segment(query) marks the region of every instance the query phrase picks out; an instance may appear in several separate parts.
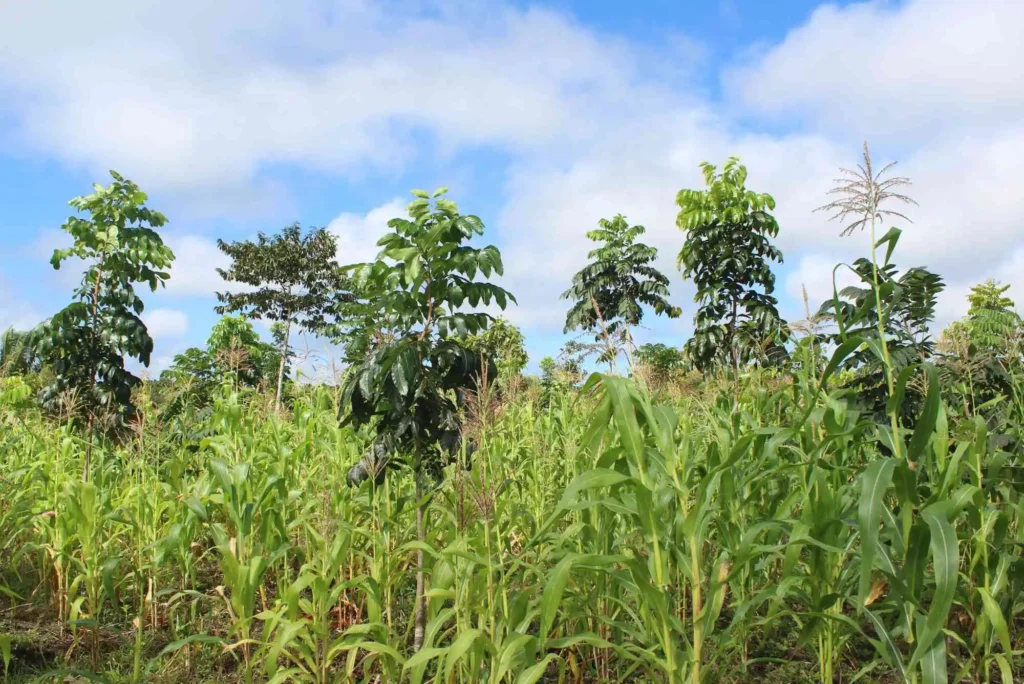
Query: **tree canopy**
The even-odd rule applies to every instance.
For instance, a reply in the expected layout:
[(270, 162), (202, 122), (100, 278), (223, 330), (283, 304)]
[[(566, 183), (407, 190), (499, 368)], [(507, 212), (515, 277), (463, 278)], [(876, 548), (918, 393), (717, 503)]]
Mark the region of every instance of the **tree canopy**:
[(217, 269), (225, 281), (242, 283), (252, 289), (235, 292), (218, 292), (218, 313), (240, 313), (283, 323), (285, 327), (281, 337), (280, 356), (275, 400), (279, 405), (292, 325), (313, 333), (324, 331), (329, 325), (327, 315), (336, 310), (340, 302), (350, 298), (347, 281), (336, 261), (336, 238), (324, 228), (316, 228), (303, 235), (300, 225), (296, 223), (271, 236), (259, 232), (256, 241), (218, 242), (219, 249), (233, 259), (229, 269)]
[(651, 307), (656, 314), (676, 318), (682, 311), (668, 302), (669, 282), (667, 277), (650, 264), (657, 258), (657, 249), (635, 241), (646, 229), (641, 225), (630, 226), (623, 215), (616, 215), (612, 220), (600, 219), (598, 229), (588, 232), (587, 238), (602, 245), (588, 253), (589, 264), (573, 276), (572, 286), (560, 296), (574, 302), (566, 315), (565, 332), (577, 329), (597, 332), (597, 339), (603, 338), (608, 342), (607, 361), (612, 362), (616, 352), (611, 349), (610, 338), (621, 331), (625, 336), (625, 345), (631, 345), (628, 328), (638, 326), (643, 318), (643, 305)]
[(788, 330), (777, 309), (777, 300), (773, 295), (775, 279), (770, 262), (783, 263), (782, 253), (771, 241), (779, 233), (779, 225), (771, 212), (776, 206), (770, 195), (749, 190), (746, 186), (747, 171), (737, 157), (730, 157), (720, 172), (709, 162), (701, 165), (707, 189), (683, 189), (677, 195), (678, 214), (677, 226), (687, 234), (677, 261), (684, 278), (692, 279), (698, 288), (694, 300), (700, 305), (694, 317), (694, 333), (683, 349), (693, 366), (704, 372), (731, 364), (735, 369), (748, 362), (773, 363), (785, 356), (784, 345), (788, 338)]
[(125, 357), (133, 358), (148, 367), (153, 349), (153, 341), (141, 316), (145, 305), (133, 286), (144, 282), (154, 291), (168, 280), (167, 270), (175, 256), (154, 229), (167, 223), (163, 215), (145, 206), (147, 197), (136, 184), (111, 170), (113, 181), (109, 186), (94, 185), (94, 193), (72, 199), (69, 204), (84, 216), (72, 216), (61, 226), (74, 240), (73, 246), (55, 250), (50, 263), (56, 269), (73, 256), (89, 264), (73, 294), (73, 302), (57, 313), (36, 331), (34, 346), (41, 360), (53, 369), (54, 380), (42, 390), (41, 399), (43, 405), (54, 409), (69, 392), (75, 394), (75, 403), (87, 412), (101, 409), (116, 413), (131, 410), (131, 391), (141, 381), (125, 368)]

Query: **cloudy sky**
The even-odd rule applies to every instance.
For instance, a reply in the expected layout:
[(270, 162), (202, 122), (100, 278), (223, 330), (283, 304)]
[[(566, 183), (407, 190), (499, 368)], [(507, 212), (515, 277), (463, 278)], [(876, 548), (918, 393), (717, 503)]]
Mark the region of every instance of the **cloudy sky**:
[(700, 185), (698, 163), (739, 155), (749, 169), (749, 187), (775, 195), (785, 262), (777, 271), (782, 312), (793, 320), (802, 317), (801, 284), (816, 304), (829, 293), (832, 264), (865, 254), (867, 236), (838, 237), (839, 228), (817, 213), (838, 167), (854, 165), (866, 138), (877, 161), (897, 160), (920, 206), (911, 209), (896, 261), (903, 266), (926, 265), (943, 275), (949, 286), (938, 313), (945, 322), (965, 312), (968, 287), (990, 276), (1012, 285), (1018, 299), (1024, 299), (1024, 7), (1020, 0), (947, 0), (821, 4), (810, 1), (553, 0), (549, 3), (487, 0), (221, 0), (65, 2), (0, 2), (0, 327), (29, 327), (66, 304), (76, 269), (51, 270), (47, 257), (69, 239), (59, 229), (68, 214), (67, 199), (86, 192), (112, 168), (139, 183), (170, 221), (163, 234), (178, 256), (168, 289), (146, 297), (146, 319), (156, 340), (155, 372), (184, 347), (204, 341), (216, 317), (212, 310), (222, 260), (214, 239), (242, 239), (295, 222), (334, 230), (344, 262), (369, 259), (388, 219), (402, 214), (410, 189), (448, 185), (463, 211), (480, 215), (507, 263), (503, 283), (521, 302), (506, 314), (527, 333), (532, 365), (561, 346), (565, 303), (557, 299), (589, 250), (585, 234), (601, 218), (620, 213), (647, 227), (647, 242), (658, 247), (682, 320), (650, 322), (639, 338), (681, 345), (692, 329), (693, 291), (673, 267), (684, 236), (674, 224), (678, 189)]

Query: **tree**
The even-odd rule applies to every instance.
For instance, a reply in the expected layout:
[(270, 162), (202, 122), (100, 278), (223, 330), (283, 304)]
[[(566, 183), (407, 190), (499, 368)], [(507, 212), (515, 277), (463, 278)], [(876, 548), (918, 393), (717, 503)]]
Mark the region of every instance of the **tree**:
[(228, 375), (241, 386), (255, 388), (275, 378), (280, 364), (280, 341), (273, 345), (262, 341), (249, 320), (242, 316), (225, 315), (213, 326), (205, 349), (192, 347), (175, 356), (170, 367), (162, 373), (161, 380), (189, 382), (193, 387), (194, 393), (202, 398), (204, 403), (210, 399), (213, 388), (221, 382), (221, 378)]
[(69, 204), (89, 217), (71, 216), (61, 228), (75, 239), (72, 247), (55, 250), (50, 264), (57, 270), (67, 258), (77, 257), (89, 263), (71, 303), (42, 325), (35, 333), (35, 347), (42, 361), (53, 368), (55, 379), (41, 391), (41, 401), (46, 408), (55, 408), (63, 393), (74, 391), (80, 405), (92, 412), (100, 408), (115, 413), (132, 413), (131, 391), (141, 381), (125, 368), (125, 357), (131, 357), (148, 366), (154, 343), (140, 316), (145, 306), (133, 287), (135, 283), (147, 283), (153, 292), (168, 279), (167, 269), (175, 257), (154, 229), (167, 223), (163, 215), (146, 207), (147, 196), (133, 183), (112, 170), (113, 183), (106, 187), (95, 185), (93, 194), (72, 199)]
[(336, 240), (325, 228), (315, 228), (304, 236), (297, 222), (271, 237), (259, 232), (257, 240), (228, 243), (218, 239), (218, 247), (234, 261), (229, 269), (217, 269), (221, 276), (229, 282), (237, 282), (253, 287), (253, 291), (216, 293), (221, 305), (216, 308), (219, 314), (240, 312), (251, 317), (260, 317), (283, 323), (286, 327), (280, 337), (280, 352), (275, 403), (279, 408), (286, 362), (289, 357), (290, 332), (293, 325), (314, 334), (328, 328), (325, 316), (337, 306), (338, 300), (348, 298), (346, 279), (335, 262)]
[(1013, 377), (1019, 369), (1021, 361), (1021, 336), (1024, 331), (1024, 323), (1014, 309), (1014, 301), (1005, 295), (1010, 285), (1000, 285), (990, 279), (984, 283), (974, 286), (968, 295), (970, 306), (966, 317), (952, 323), (944, 330), (939, 345), (939, 369), (945, 390), (959, 396), (961, 406), (968, 415), (979, 405), (997, 405), (1000, 397), (1013, 396)]
[(631, 367), (631, 339), (629, 328), (639, 325), (643, 317), (642, 305), (651, 306), (656, 314), (676, 318), (682, 311), (668, 303), (668, 278), (651, 265), (657, 255), (657, 249), (634, 241), (646, 231), (642, 225), (630, 226), (623, 215), (617, 215), (611, 220), (603, 219), (599, 221), (599, 229), (588, 232), (586, 237), (595, 242), (602, 242), (601, 246), (588, 253), (589, 264), (573, 276), (572, 286), (560, 296), (575, 302), (567, 313), (564, 332), (577, 329), (589, 331), (598, 330), (596, 340), (604, 339), (608, 348), (604, 356), (614, 372), (614, 362), (617, 352), (611, 341), (612, 337), (621, 332)]
[[(494, 283), (473, 281), (478, 271), (485, 277), (503, 272), (499, 250), (493, 246), (474, 248), (463, 243), (485, 230), (478, 216), (459, 214), (456, 203), (445, 198), (446, 187), (429, 194), (418, 190), (408, 208), (410, 219), (396, 218), (389, 221), (390, 231), (377, 242), (382, 249), (376, 261), (355, 269), (356, 290), (361, 298), (345, 309), (358, 319), (351, 323), (347, 351), (351, 367), (343, 386), (343, 401), (350, 413), (344, 421), (359, 425), (376, 424), (377, 438), (370, 455), (409, 454), (416, 480), (418, 539), (424, 540), (425, 476), (439, 474), (441, 466), (460, 449), (459, 390), (473, 386), (480, 374), (480, 358), (465, 347), (465, 339), (486, 329), (491, 318), (487, 313), (464, 310), (465, 303), (472, 308), (495, 301), (503, 310), (512, 296)], [(422, 647), (425, 626), (423, 553), (418, 551), (414, 649)], [(378, 471), (383, 467), (378, 461), (373, 464)], [(380, 337), (382, 327), (390, 333)]]
[[(823, 344), (838, 345), (850, 338), (877, 339), (881, 333), (885, 337), (888, 362), (876, 352), (881, 346), (864, 345), (846, 356), (838, 367), (855, 373), (850, 386), (856, 388), (858, 401), (879, 417), (884, 418), (886, 403), (891, 394), (887, 380), (888, 375), (898, 376), (909, 365), (929, 358), (935, 350), (935, 343), (929, 329), (934, 317), (937, 298), (945, 286), (940, 276), (922, 267), (913, 267), (902, 272), (888, 260), (893, 250), (889, 250), (886, 260), (876, 267), (866, 258), (857, 259), (851, 267), (862, 285), (849, 286), (838, 292), (838, 297), (823, 302), (818, 314), (841, 322), (839, 332), (824, 336)], [(911, 388), (906, 394), (902, 409), (905, 419), (917, 414), (923, 396)], [(881, 296), (880, 309), (873, 284), (877, 279)], [(894, 247), (899, 235), (898, 231), (892, 238)]]
[(740, 365), (751, 362), (777, 362), (785, 356), (784, 344), (788, 339), (787, 325), (780, 317), (774, 292), (775, 278), (769, 262), (783, 263), (782, 252), (770, 242), (778, 235), (779, 225), (770, 212), (776, 207), (771, 195), (749, 191), (745, 185), (747, 171), (737, 157), (730, 157), (719, 174), (715, 165), (704, 162), (701, 166), (707, 190), (681, 190), (677, 197), (678, 213), (677, 226), (686, 232), (686, 239), (677, 261), (684, 278), (691, 278), (697, 286), (695, 301), (700, 305), (694, 317), (695, 332), (683, 349), (689, 361), (702, 373), (730, 364), (738, 370)]
[(682, 352), (677, 348), (668, 346), (662, 343), (651, 343), (640, 346), (637, 350), (637, 357), (640, 362), (663, 374), (671, 373), (684, 367), (684, 358)]
[(1000, 285), (990, 278), (984, 283), (973, 286), (968, 296), (970, 305), (965, 323), (968, 336), (972, 343), (982, 350), (998, 353), (1005, 351), (1009, 343), (1019, 335), (1024, 324), (1015, 310), (1014, 301), (1004, 295), (1011, 285)]
[(488, 360), (493, 360), (497, 367), (499, 379), (506, 383), (521, 374), (528, 362), (528, 356), (525, 347), (525, 341), (522, 333), (518, 327), (499, 317), (491, 322), (487, 329), (481, 333), (467, 338), (466, 346), (477, 354), (482, 354)]
[(0, 334), (0, 377), (11, 375), (22, 375), (38, 369), (40, 364), (32, 343), (32, 331), (18, 331), (12, 327)]

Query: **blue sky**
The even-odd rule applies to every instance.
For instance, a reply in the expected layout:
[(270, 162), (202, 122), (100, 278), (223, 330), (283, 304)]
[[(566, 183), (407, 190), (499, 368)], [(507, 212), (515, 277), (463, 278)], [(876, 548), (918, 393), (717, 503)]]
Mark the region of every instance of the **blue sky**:
[(968, 287), (991, 276), (1024, 291), (1024, 164), (1024, 53), (1024, 4), (1013, 0), (849, 3), (645, 0), (633, 1), (408, 0), (119, 2), (87, 6), (73, 2), (0, 4), (0, 326), (30, 327), (65, 304), (76, 274), (51, 270), (47, 255), (65, 241), (59, 228), (70, 212), (66, 202), (115, 168), (140, 184), (171, 222), (163, 233), (178, 255), (168, 290), (147, 296), (147, 319), (156, 340), (153, 371), (209, 334), (220, 258), (213, 241), (242, 238), (290, 224), (327, 225), (338, 235), (344, 262), (367, 259), (388, 218), (401, 214), (411, 188), (447, 185), (463, 210), (480, 215), (507, 262), (503, 283), (521, 302), (506, 314), (526, 332), (532, 365), (561, 346), (562, 292), (590, 249), (584, 234), (601, 218), (620, 213), (648, 228), (647, 241), (658, 247), (683, 319), (647, 322), (638, 338), (681, 345), (689, 334), (693, 291), (673, 267), (683, 236), (674, 226), (676, 191), (701, 183), (697, 164), (739, 154), (750, 170), (749, 186), (776, 196), (785, 264), (777, 269), (780, 308), (790, 319), (802, 316), (801, 285), (816, 305), (827, 293), (832, 265), (865, 253), (866, 236), (839, 239), (839, 229), (811, 210), (822, 202), (838, 167), (856, 164), (863, 139), (870, 140), (876, 160), (898, 159), (918, 201), (896, 260), (902, 265), (928, 265), (944, 276), (949, 286), (938, 307), (942, 323), (964, 313)]

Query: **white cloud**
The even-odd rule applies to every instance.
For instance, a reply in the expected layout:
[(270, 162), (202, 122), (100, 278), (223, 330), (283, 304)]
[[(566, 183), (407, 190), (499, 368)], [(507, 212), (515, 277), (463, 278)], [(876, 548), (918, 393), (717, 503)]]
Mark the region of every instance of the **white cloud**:
[(188, 317), (183, 311), (171, 309), (154, 309), (144, 313), (142, 318), (151, 336), (157, 340), (163, 340), (183, 337), (188, 330)]
[[(520, 299), (508, 317), (534, 331), (560, 330), (567, 303), (557, 300), (591, 247), (584, 235), (600, 218), (620, 213), (648, 228), (644, 240), (661, 250), (659, 265), (672, 279), (673, 300), (692, 317), (691, 286), (682, 282), (674, 263), (684, 235), (675, 228), (677, 190), (702, 185), (698, 162), (720, 163), (737, 153), (750, 170), (749, 187), (775, 195), (786, 263), (778, 288), (799, 315), (800, 283), (806, 282), (813, 305), (834, 263), (867, 254), (867, 235), (839, 238), (839, 227), (812, 210), (825, 202), (838, 167), (856, 164), (861, 136), (878, 141), (877, 161), (896, 155), (918, 201), (894, 261), (901, 266), (927, 265), (949, 279), (951, 303), (970, 285), (994, 274), (1010, 282), (1024, 243), (1019, 216), (1024, 215), (1023, 174), (1016, 151), (1024, 148), (1024, 65), (1016, 35), (1024, 33), (1024, 4), (1010, 0), (878, 3), (820, 7), (805, 24), (725, 75), (727, 102), (700, 102), (646, 48), (589, 30), (569, 17), (540, 9), (518, 10), (499, 3), (443, 2), (423, 12), (394, 4), (345, 1), (332, 4), (185, 0), (170, 11), (160, 3), (61, 6), (61, 22), (52, 22), (53, 6), (27, 3), (0, 4), (0, 90), (27, 146), (91, 167), (118, 166), (152, 189), (215, 197), (264, 195), (261, 169), (277, 164), (355, 174), (403, 168), (426, 146), (446, 153), (483, 145), (512, 153), (497, 217), (483, 217), (506, 258), (504, 285)], [(214, 269), (229, 261), (207, 237), (166, 235), (178, 256), (167, 294), (206, 296), (225, 285)], [(340, 262), (372, 260), (387, 220), (404, 214), (404, 202), (394, 199), (368, 213), (341, 213), (328, 227), (338, 238)], [(787, 133), (754, 133), (742, 125), (797, 113), (807, 124), (781, 119)]]
[(805, 113), (826, 125), (847, 127), (873, 139), (888, 135), (920, 135), (958, 123), (976, 127), (1018, 123), (1024, 111), (1024, 90), (1016, 85), (1024, 82), (1024, 67), (1019, 38), (1024, 32), (1024, 4), (1016, 0), (943, 0), (939, 2), (912, 0), (904, 3), (866, 2), (839, 7), (831, 4), (820, 6), (805, 24), (790, 31), (785, 40), (725, 75), (726, 84), (744, 106), (771, 114)]
[(833, 283), (839, 291), (848, 286), (858, 284), (859, 280), (847, 267), (836, 268), (838, 263), (850, 263), (839, 256), (814, 253), (802, 255), (799, 260), (795, 269), (786, 276), (783, 290), (792, 302), (783, 313), (793, 320), (806, 318), (807, 310), (804, 306), (804, 291), (806, 290), (807, 304), (812, 315), (816, 313), (822, 302), (832, 297)]
[(643, 99), (618, 97), (638, 76), (638, 56), (615, 38), (596, 36), (565, 16), (542, 9), (518, 10), (496, 3), (477, 5), (443, 3), (425, 13), (409, 7), (343, 2), (328, 7), (308, 0), (286, 6), (271, 1), (210, 3), (188, 0), (176, 4), (112, 2), (89, 8), (73, 1), (45, 7), (32, 3), (5, 3), (0, 9), (0, 82), (26, 142), (72, 162), (104, 169), (113, 162), (141, 182), (208, 195), (250, 183), (263, 163), (291, 163), (328, 171), (394, 170), (416, 155), (414, 131), (429, 130), (444, 147), (483, 144), (550, 147), (588, 139), (616, 112), (636, 110), (667, 93), (651, 87)]
[[(158, 290), (173, 296), (209, 296), (218, 291), (228, 290), (228, 285), (218, 273), (216, 268), (227, 269), (231, 264), (231, 259), (219, 250), (215, 241), (205, 236), (168, 234), (164, 236), (165, 243), (170, 246), (176, 257), (169, 271), (170, 276), (163, 290)], [(233, 284), (230, 289), (238, 290), (237, 284)]]
[(10, 328), (21, 331), (31, 330), (44, 320), (45, 316), (27, 303), (11, 300), (0, 302), (0, 333)]
[(393, 218), (407, 216), (406, 203), (397, 198), (387, 203), (371, 210), (365, 214), (346, 212), (341, 213), (328, 224), (327, 228), (337, 239), (337, 260), (343, 265), (369, 262), (374, 260), (379, 251), (376, 243), (389, 229), (386, 223)]
[(776, 197), (781, 228), (779, 243), (788, 258), (821, 245), (832, 245), (836, 231), (823, 227), (824, 217), (811, 213), (822, 202), (841, 153), (837, 145), (819, 136), (794, 135), (781, 138), (737, 134), (703, 111), (680, 110), (631, 122), (592, 144), (591, 149), (568, 165), (523, 166), (513, 170), (508, 187), (509, 200), (497, 221), (506, 264), (505, 286), (519, 298), (520, 306), (509, 315), (517, 324), (547, 328), (561, 327), (568, 304), (556, 299), (586, 260), (586, 254), (593, 246), (584, 235), (601, 219), (620, 213), (648, 229), (642, 241), (659, 249), (658, 267), (671, 278), (672, 299), (689, 319), (694, 312), (692, 283), (682, 281), (675, 262), (685, 236), (675, 225), (678, 208), (674, 202), (679, 189), (704, 187), (698, 164), (706, 160), (721, 166), (730, 154), (738, 154), (751, 171), (748, 186)]
[(936, 309), (936, 324), (941, 327), (966, 314), (969, 307), (968, 295), (972, 287), (987, 279), (991, 278), (1002, 284), (1011, 286), (1006, 295), (1015, 301), (1017, 312), (1024, 312), (1024, 246), (1009, 253), (1003, 261), (988, 269), (982, 277), (954, 280), (948, 283), (946, 289), (939, 297)]

